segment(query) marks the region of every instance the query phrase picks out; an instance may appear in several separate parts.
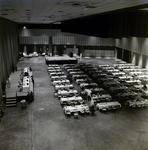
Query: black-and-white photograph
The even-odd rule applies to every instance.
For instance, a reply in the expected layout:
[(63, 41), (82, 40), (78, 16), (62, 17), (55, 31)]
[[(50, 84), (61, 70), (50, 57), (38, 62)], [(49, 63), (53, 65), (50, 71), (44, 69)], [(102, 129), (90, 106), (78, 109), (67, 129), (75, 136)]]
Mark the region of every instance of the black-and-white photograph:
[(148, 0), (0, 0), (0, 150), (148, 150)]

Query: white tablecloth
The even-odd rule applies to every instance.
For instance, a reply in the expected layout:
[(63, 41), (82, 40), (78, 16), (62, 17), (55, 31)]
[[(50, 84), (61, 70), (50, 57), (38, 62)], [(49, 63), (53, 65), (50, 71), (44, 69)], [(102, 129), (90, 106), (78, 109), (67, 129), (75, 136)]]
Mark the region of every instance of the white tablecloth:
[(88, 110), (89, 109), (88, 105), (78, 105), (74, 106), (65, 106), (63, 109), (63, 111), (66, 113), (68, 111), (72, 112), (70, 113), (76, 112), (80, 112), (84, 110)]
[(81, 102), (83, 100), (81, 96), (74, 96), (72, 97), (60, 98), (60, 103), (62, 104), (66, 102), (72, 101), (76, 101)]
[(54, 88), (56, 91), (60, 89), (66, 89), (73, 88), (75, 87), (71, 84), (67, 84), (63, 85), (55, 85), (55, 88)]
[(111, 108), (112, 109), (114, 107), (120, 108), (121, 106), (122, 105), (118, 102), (116, 101), (114, 102), (107, 102), (99, 103), (95, 106), (100, 110), (101, 110), (105, 108), (107, 109)]

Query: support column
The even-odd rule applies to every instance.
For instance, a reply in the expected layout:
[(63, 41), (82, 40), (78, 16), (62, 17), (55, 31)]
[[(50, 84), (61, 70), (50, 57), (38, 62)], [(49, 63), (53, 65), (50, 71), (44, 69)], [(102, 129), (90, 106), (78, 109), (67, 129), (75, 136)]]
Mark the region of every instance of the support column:
[(133, 51), (131, 55), (132, 55), (132, 61), (130, 61), (134, 64), (136, 64), (135, 57), (135, 53)]
[(47, 52), (46, 51), (46, 45), (44, 45), (43, 48), (43, 53)]
[(51, 56), (53, 56), (52, 51), (52, 37), (50, 35), (49, 40), (49, 48), (47, 54)]
[(54, 45), (53, 55), (57, 55), (57, 47), (58, 46)]
[(146, 62), (145, 68), (147, 68), (148, 70), (148, 57), (147, 55)]
[(116, 60), (117, 58), (117, 50), (115, 46), (115, 53), (114, 56)]
[(27, 48), (25, 44), (24, 46), (24, 53), (28, 54), (27, 53)]
[(66, 45), (64, 45), (64, 50), (63, 54), (67, 54)]
[(124, 49), (122, 49), (122, 50), (122, 58), (121, 58), (123, 61)]
[(34, 52), (38, 51), (35, 49), (37, 49), (35, 44), (34, 47)]
[(80, 59), (84, 56), (84, 52), (85, 50), (84, 46), (81, 46), (80, 51)]
[(139, 58), (138, 66), (141, 67), (142, 67), (142, 54), (138, 54), (140, 55)]

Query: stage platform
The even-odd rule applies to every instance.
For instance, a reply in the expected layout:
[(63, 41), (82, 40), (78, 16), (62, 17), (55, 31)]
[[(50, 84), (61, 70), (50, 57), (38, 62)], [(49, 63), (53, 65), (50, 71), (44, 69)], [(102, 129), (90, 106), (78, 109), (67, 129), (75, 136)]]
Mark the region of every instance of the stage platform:
[(19, 79), (20, 79), (20, 71), (15, 71), (15, 72), (10, 74), (10, 88), (6, 88), (6, 98), (16, 97), (16, 93)]
[(77, 64), (78, 61), (77, 58), (73, 57), (69, 57), (68, 55), (60, 56), (53, 56), (51, 57), (46, 55), (45, 58), (46, 65), (47, 64)]
[[(18, 91), (18, 82), (20, 79), (20, 75), (21, 71), (15, 71), (15, 72), (10, 74), (10, 88), (6, 88), (6, 93), (5, 97), (6, 95), (5, 99), (6, 97), (6, 102), (10, 99), (14, 99), (18, 102), (19, 102), (23, 99), (29, 100), (28, 99), (28, 92), (31, 92), (29, 91)], [(31, 87), (29, 88), (33, 93), (33, 84), (31, 81), (29, 85)]]

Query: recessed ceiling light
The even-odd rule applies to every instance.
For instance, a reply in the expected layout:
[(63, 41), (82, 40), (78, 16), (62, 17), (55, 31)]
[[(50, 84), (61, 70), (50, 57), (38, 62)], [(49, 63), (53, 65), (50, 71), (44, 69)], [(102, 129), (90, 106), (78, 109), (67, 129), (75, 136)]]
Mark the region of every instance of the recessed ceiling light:
[(85, 8), (96, 8), (96, 6), (89, 6), (89, 5)]
[(90, 3), (86, 2), (74, 1), (70, 1), (72, 2), (64, 2), (63, 4), (75, 7), (81, 7), (86, 6)]

